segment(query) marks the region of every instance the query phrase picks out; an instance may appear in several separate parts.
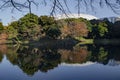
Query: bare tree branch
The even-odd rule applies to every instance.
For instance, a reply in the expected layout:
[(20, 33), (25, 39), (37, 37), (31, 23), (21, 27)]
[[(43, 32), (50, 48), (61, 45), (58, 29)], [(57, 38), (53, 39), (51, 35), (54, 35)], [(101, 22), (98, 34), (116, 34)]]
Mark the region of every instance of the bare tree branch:
[(31, 14), (31, 1), (29, 0), (27, 0), (29, 9), (29, 13)]
[[(87, 9), (85, 10), (89, 10), (91, 7), (91, 10), (95, 10), (96, 5), (95, 7), (96, 3), (97, 4), (102, 8), (105, 6), (109, 7), (114, 13), (119, 14), (120, 14), (120, 0), (77, 0), (76, 1), (78, 2), (76, 3), (75, 4), (76, 5), (77, 5), (78, 14), (80, 14), (80, 11), (83, 6)], [(29, 13), (32, 13), (32, 7), (33, 5), (38, 6), (38, 5), (37, 1), (33, 0), (23, 0), (23, 2), (21, 1), (20, 3), (19, 0), (1, 0), (0, 3), (1, 1), (0, 9), (8, 7), (12, 7), (19, 11), (21, 11), (24, 9), (22, 8), (27, 8), (29, 11)], [(73, 4), (75, 1), (76, 0), (70, 0), (68, 1), (69, 0), (41, 0), (38, 2), (44, 2), (45, 5), (48, 5), (52, 3), (51, 8), (52, 6), (50, 14), (53, 15), (58, 11), (59, 11), (66, 14), (67, 10), (69, 12), (71, 12), (71, 11), (68, 5), (69, 3), (69, 1), (72, 1), (73, 1)], [(98, 1), (95, 3), (93, 2)], [(71, 5), (74, 7), (75, 7), (75, 6)]]
[(55, 12), (56, 8), (56, 0), (55, 0), (51, 3), (53, 3), (52, 9), (50, 15), (53, 16)]
[(19, 11), (23, 11), (21, 10), (16, 6), (14, 1), (12, 0), (10, 0), (10, 1), (14, 8), (15, 8)]

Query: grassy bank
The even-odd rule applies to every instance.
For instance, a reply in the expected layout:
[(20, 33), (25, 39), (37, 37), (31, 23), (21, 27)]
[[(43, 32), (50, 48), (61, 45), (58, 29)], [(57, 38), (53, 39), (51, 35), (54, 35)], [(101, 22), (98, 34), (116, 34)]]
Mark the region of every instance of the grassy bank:
[(76, 40), (80, 41), (79, 45), (80, 44), (93, 44), (94, 42), (94, 40), (92, 39), (86, 39), (82, 37), (75, 37)]

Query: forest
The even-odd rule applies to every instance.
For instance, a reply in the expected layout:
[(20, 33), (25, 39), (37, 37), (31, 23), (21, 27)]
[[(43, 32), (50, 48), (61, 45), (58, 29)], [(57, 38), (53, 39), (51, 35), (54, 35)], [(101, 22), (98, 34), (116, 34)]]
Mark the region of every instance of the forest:
[[(38, 41), (43, 38), (52, 39), (76, 39), (80, 41), (83, 41), (89, 39), (95, 40), (98, 39), (119, 39), (120, 37), (120, 33), (119, 29), (120, 21), (112, 22), (110, 22), (107, 18), (100, 20), (101, 19), (95, 20), (89, 20), (81, 18), (69, 18), (56, 20), (54, 17), (48, 16), (40, 16), (40, 17), (34, 14), (27, 13), (29, 14), (27, 14), (19, 19), (20, 20), (14, 21), (8, 24), (8, 26), (4, 26), (1, 21), (0, 26), (0, 32), (1, 38), (6, 39), (8, 41), (12, 41), (14, 43), (19, 43), (25, 41), (31, 42), (34, 41)], [(3, 35), (4, 37), (1, 36)]]

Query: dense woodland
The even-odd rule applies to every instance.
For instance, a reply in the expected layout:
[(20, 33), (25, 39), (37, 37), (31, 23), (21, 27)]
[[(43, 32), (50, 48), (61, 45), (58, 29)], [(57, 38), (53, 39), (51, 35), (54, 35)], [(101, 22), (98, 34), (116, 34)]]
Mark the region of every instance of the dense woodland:
[(114, 23), (110, 22), (108, 19), (98, 20), (89, 20), (91, 21), (81, 18), (76, 19), (74, 18), (69, 18), (65, 19), (57, 20), (53, 17), (47, 16), (42, 16), (38, 17), (37, 15), (33, 14), (27, 14), (21, 18), (17, 21), (15, 21), (11, 22), (8, 26), (3, 26), (2, 22), (1, 24), (0, 22), (0, 34), (6, 34), (8, 40), (21, 41), (38, 41), (42, 38), (46, 37), (50, 39), (58, 39), (73, 38), (73, 39), (77, 37), (81, 38), (90, 39), (116, 39), (120, 38), (120, 33), (119, 28), (120, 30), (119, 24), (120, 26), (120, 21), (118, 21)]

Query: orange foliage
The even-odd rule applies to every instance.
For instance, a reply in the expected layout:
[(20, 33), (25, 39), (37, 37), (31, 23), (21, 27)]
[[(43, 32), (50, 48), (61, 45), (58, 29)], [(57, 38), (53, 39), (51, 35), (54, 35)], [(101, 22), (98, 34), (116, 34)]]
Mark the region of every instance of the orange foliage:
[(71, 22), (67, 24), (67, 26), (62, 27), (61, 30), (62, 34), (60, 35), (63, 37), (71, 36), (72, 37), (76, 37), (87, 36), (88, 32), (88, 30), (86, 24), (83, 22)]
[(7, 45), (0, 45), (0, 54), (4, 54), (7, 53)]
[(6, 43), (6, 41), (8, 37), (9, 36), (5, 33), (1, 33), (3, 34), (0, 34), (0, 44), (2, 44)]
[(87, 36), (88, 32), (88, 30), (86, 24), (83, 22), (72, 22), (68, 25), (70, 30), (69, 30), (72, 36), (75, 37)]
[(62, 61), (68, 61), (70, 63), (82, 63), (86, 61), (87, 61), (88, 53), (89, 53), (86, 47), (75, 47), (72, 51), (70, 50), (61, 50), (57, 51), (61, 54), (61, 57)]

